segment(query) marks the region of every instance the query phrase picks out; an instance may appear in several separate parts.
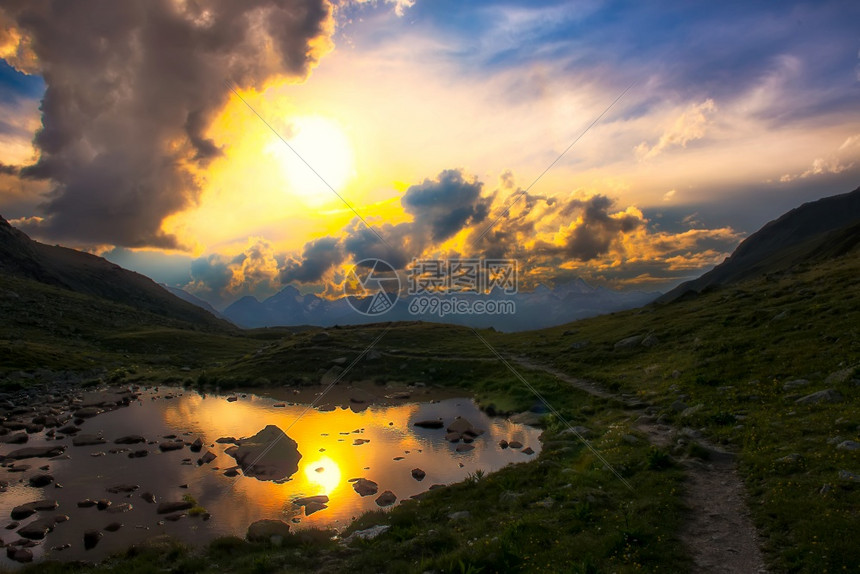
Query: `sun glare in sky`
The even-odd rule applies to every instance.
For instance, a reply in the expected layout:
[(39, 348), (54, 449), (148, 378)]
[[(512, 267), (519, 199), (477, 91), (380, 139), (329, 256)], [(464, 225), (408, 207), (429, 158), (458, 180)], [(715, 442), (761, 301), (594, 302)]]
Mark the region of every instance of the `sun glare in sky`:
[(286, 192), (308, 206), (318, 208), (338, 199), (331, 190), (341, 193), (355, 174), (352, 146), (344, 132), (335, 121), (319, 116), (305, 116), (291, 120), (291, 134), (284, 137), (290, 147), (279, 138), (274, 136), (266, 148), (266, 152), (277, 158), (284, 178), (288, 184)]

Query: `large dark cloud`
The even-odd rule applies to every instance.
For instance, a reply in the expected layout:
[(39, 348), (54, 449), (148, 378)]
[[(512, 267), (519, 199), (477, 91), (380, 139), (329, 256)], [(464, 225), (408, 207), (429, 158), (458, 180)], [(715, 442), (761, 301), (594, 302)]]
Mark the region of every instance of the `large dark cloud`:
[(401, 200), (404, 210), (414, 216), (413, 227), (414, 233), (429, 236), (430, 240), (437, 242), (447, 240), (461, 230), (465, 225), (480, 223), (486, 218), (489, 210), (489, 201), (481, 198), (482, 184), (476, 180), (466, 180), (460, 170), (445, 170), (434, 180), (425, 179), (422, 183), (409, 188)]
[(289, 260), (280, 272), (280, 279), (282, 283), (287, 284), (294, 281), (305, 283), (319, 281), (329, 269), (343, 261), (345, 255), (338, 239), (330, 237), (324, 237), (310, 242), (305, 245), (301, 260)]
[(566, 204), (561, 211), (562, 218), (569, 216), (576, 212), (580, 212), (580, 220), (568, 236), (562, 251), (566, 257), (583, 261), (589, 261), (607, 253), (613, 242), (623, 235), (631, 232), (644, 223), (642, 219), (636, 215), (626, 214), (615, 216), (610, 215), (609, 210), (615, 202), (603, 195), (596, 195), (586, 200), (573, 199)]
[(261, 87), (272, 75), (305, 76), (318, 55), (312, 42), (329, 33), (330, 6), (327, 0), (127, 0), (83, 0), (79, 2), (12, 0), (0, 7), (28, 41), (46, 88), (42, 103), (42, 126), (34, 141), (41, 154), (37, 163), (23, 171), (23, 175), (52, 181), (55, 187), (42, 207), (45, 217), (37, 232), (41, 236), (85, 242), (140, 246), (178, 247), (176, 238), (160, 232), (161, 220), (193, 203), (200, 189), (193, 172), (222, 152), (206, 135), (206, 128), (230, 95), (225, 79), (244, 87)]

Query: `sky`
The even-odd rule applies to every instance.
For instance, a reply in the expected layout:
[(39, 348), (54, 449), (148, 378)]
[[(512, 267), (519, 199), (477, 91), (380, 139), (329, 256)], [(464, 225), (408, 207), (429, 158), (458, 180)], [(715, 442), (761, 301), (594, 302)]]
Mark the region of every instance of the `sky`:
[(336, 298), (349, 268), (371, 256), (403, 269), (414, 259), (506, 258), (518, 260), (521, 290), (581, 279), (615, 289), (666, 290), (711, 268), (761, 225), (804, 202), (851, 191), (860, 185), (860, 4), (853, 2), (682, 2), (371, 0), (212, 0), (96, 1), (3, 0), (0, 4), (0, 214), (37, 240), (83, 249), (197, 295), (220, 308), (245, 295), (267, 297), (288, 285)]

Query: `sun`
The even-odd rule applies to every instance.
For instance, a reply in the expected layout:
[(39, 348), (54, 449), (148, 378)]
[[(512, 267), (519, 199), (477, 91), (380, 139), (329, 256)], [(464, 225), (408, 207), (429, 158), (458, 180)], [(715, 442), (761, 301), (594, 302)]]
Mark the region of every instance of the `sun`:
[(339, 485), (341, 478), (341, 474), (339, 466), (334, 460), (327, 456), (324, 456), (314, 462), (306, 465), (304, 470), (305, 476), (309, 483), (316, 486), (319, 490), (318, 494), (329, 494)]
[(320, 207), (333, 201), (340, 201), (335, 193), (343, 195), (346, 186), (355, 174), (353, 149), (348, 137), (338, 123), (331, 119), (319, 116), (302, 116), (290, 120), (290, 133), (283, 135), (289, 147), (277, 138), (266, 149), (277, 157), (288, 187), (287, 192), (310, 207)]

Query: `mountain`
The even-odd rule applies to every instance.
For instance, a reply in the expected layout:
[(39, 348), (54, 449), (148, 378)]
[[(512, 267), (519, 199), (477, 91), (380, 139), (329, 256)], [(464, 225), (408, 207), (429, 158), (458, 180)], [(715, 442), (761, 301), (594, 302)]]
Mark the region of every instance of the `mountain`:
[(659, 298), (660, 302), (672, 301), (690, 294), (698, 294), (709, 288), (725, 285), (761, 275), (785, 270), (797, 264), (815, 262), (833, 258), (845, 253), (860, 242), (860, 188), (848, 193), (829, 197), (801, 205), (766, 225), (743, 241), (729, 258), (697, 279), (683, 283)]
[(139, 310), (203, 327), (219, 329), (231, 326), (225, 321), (217, 318), (211, 313), (175, 296), (145, 276), (122, 268), (100, 257), (68, 248), (43, 244), (30, 239), (27, 235), (11, 226), (6, 220), (0, 217), (0, 272), (3, 276), (29, 280), (129, 306)]
[(183, 300), (207, 311), (217, 318), (223, 319), (227, 319), (211, 305), (207, 302), (184, 290), (176, 287), (172, 287), (161, 283), (159, 285), (175, 296)]
[(356, 312), (345, 298), (330, 300), (311, 294), (302, 295), (294, 286), (288, 286), (276, 294), (262, 301), (250, 296), (239, 299), (222, 312), (225, 317), (239, 326), (249, 328), (294, 325), (310, 325), (326, 327), (334, 325), (365, 324), (383, 321), (411, 321), (418, 320), (441, 323), (447, 323), (479, 328), (493, 327), (501, 331), (523, 331), (553, 326), (579, 319), (640, 306), (653, 301), (660, 293), (640, 292), (620, 292), (589, 286), (582, 278), (550, 288), (540, 285), (533, 292), (505, 295), (495, 292), (485, 295), (478, 294), (439, 296), (440, 301), (456, 299), (463, 301), (502, 301), (512, 303), (515, 309), (513, 313), (495, 314), (474, 314), (452, 313), (443, 315), (428, 313), (414, 313), (409, 310), (419, 299), (415, 296), (406, 296), (397, 301), (393, 309), (381, 315), (365, 316)]

